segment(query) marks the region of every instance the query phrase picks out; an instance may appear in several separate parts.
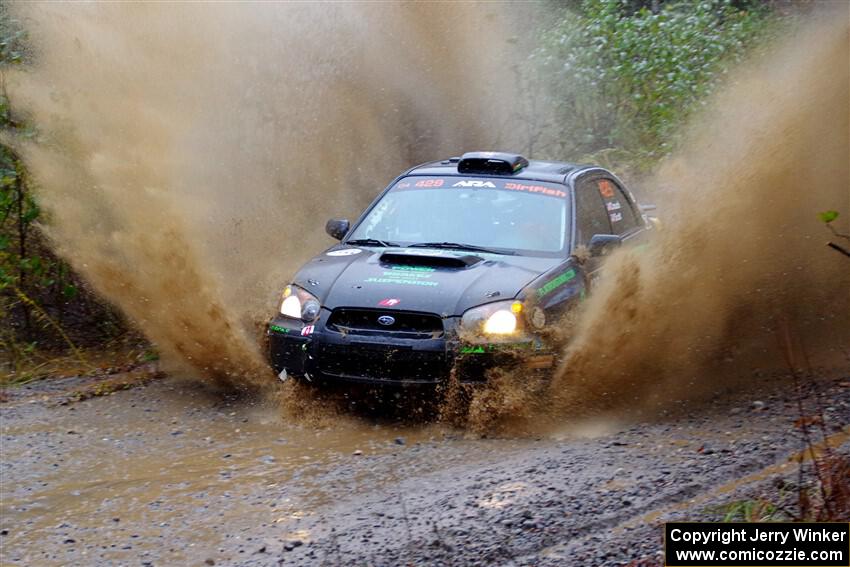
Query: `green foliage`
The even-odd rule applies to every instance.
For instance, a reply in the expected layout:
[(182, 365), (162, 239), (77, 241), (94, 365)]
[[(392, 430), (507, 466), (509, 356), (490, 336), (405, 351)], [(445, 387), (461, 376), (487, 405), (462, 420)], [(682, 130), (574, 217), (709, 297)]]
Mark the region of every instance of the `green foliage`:
[[(7, 362), (14, 372), (32, 360), (39, 342), (33, 339), (36, 326), (41, 330), (48, 330), (80, 358), (80, 353), (57, 318), (61, 318), (63, 301), (76, 297), (78, 289), (69, 268), (50, 252), (36, 226), (42, 218), (42, 211), (34, 197), (24, 164), (13, 147), (0, 144), (0, 326), (0, 345), (10, 358)], [(20, 140), (31, 138), (35, 132), (14, 113), (6, 88), (6, 74), (9, 68), (27, 63), (26, 34), (17, 21), (11, 18), (6, 4), (0, 4), (0, 128), (7, 139)], [(53, 316), (48, 311), (47, 304), (52, 304)]]
[(18, 65), (28, 60), (27, 39), (27, 35), (19, 21), (13, 18), (6, 3), (0, 3), (0, 66)]
[[(818, 214), (819, 219), (824, 223), (826, 227), (832, 235), (843, 240), (850, 241), (850, 233), (842, 233), (832, 224), (839, 216), (839, 212), (834, 210), (828, 210)], [(835, 242), (827, 242), (827, 246), (828, 246), (846, 257), (850, 258), (850, 250)]]
[[(21, 162), (15, 152), (9, 147), (0, 146), (0, 291), (14, 284), (22, 282), (27, 272), (38, 274), (43, 274), (43, 262), (38, 258), (28, 257), (26, 253), (27, 238), (31, 225), (38, 218), (40, 210), (25, 187), (25, 173)], [(21, 127), (13, 117), (5, 87), (5, 72), (8, 67), (19, 64), (23, 59), (23, 48), (24, 34), (15, 20), (10, 19), (7, 6), (3, 3), (0, 7), (0, 83), (0, 128), (6, 133), (14, 136)]]
[(741, 500), (734, 501), (722, 507), (721, 511), (724, 515), (722, 521), (726, 523), (731, 522), (759, 522), (782, 521), (786, 518), (775, 505), (763, 500)]
[(159, 353), (152, 349), (146, 349), (142, 354), (139, 359), (143, 362), (151, 362), (159, 360), (160, 356)]
[(533, 58), (539, 65), (553, 99), (556, 129), (547, 153), (573, 157), (615, 150), (634, 164), (648, 166), (671, 151), (680, 125), (699, 107), (720, 79), (755, 45), (767, 38), (773, 18), (764, 8), (737, 9), (731, 0), (709, 0), (668, 2), (655, 12), (627, 0), (585, 0), (577, 13), (567, 13), (545, 35)]
[(126, 334), (126, 325), (108, 305), (103, 304), (82, 288), (78, 276), (53, 253), (40, 228), (47, 221), (33, 191), (33, 183), (18, 152), (19, 147), (35, 141), (37, 131), (15, 108), (6, 91), (6, 77), (10, 69), (21, 67), (23, 73), (32, 59), (25, 32), (18, 21), (12, 18), (7, 3), (0, 2), (0, 132), (11, 145), (0, 144), (0, 368), (6, 366), (13, 381), (39, 375), (38, 369), (51, 362), (59, 350), (71, 353), (84, 367), (84, 357), (77, 345), (82, 342), (98, 342)]
[(827, 224), (831, 223), (839, 217), (839, 213), (834, 210), (830, 210), (819, 213), (818, 215), (821, 221)]

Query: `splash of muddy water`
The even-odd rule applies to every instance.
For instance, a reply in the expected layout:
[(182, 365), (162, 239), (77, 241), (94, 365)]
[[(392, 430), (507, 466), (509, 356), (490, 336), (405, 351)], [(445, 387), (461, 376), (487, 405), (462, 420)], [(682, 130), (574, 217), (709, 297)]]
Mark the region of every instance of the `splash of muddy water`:
[[(328, 243), (321, 227), (326, 216), (355, 214), (387, 179), (409, 164), (478, 147), (523, 148), (519, 142), (503, 136), (513, 102), (509, 84), (497, 85), (511, 57), (503, 30), (506, 14), (487, 5), (462, 4), (447, 12), (440, 4), (380, 5), (269, 5), (201, 7), (197, 5), (37, 5), (17, 6), (39, 49), (34, 71), (15, 77), (12, 92), (46, 134), (48, 143), (26, 149), (59, 250), (104, 295), (126, 312), (166, 354), (216, 378), (238, 382), (248, 376), (268, 377), (253, 325), (267, 315), (285, 278), (310, 252)], [(822, 245), (828, 236), (815, 214), (825, 209), (841, 209), (844, 232), (850, 215), (848, 161), (848, 19), (840, 7), (765, 57), (739, 71), (691, 129), (681, 152), (665, 164), (649, 185), (660, 188), (665, 229), (648, 248), (611, 257), (606, 279), (587, 306), (553, 388), (559, 414), (590, 402), (632, 404), (636, 399), (669, 398), (697, 390), (727, 365), (750, 365), (754, 349), (776, 354), (774, 328), (777, 316), (792, 318), (796, 329), (814, 342), (848, 345), (850, 272), (842, 258)]]
[(850, 351), (850, 262), (824, 245), (830, 236), (816, 214), (829, 208), (841, 211), (840, 232), (850, 233), (850, 44), (848, 8), (843, 5), (807, 24), (799, 33), (736, 72), (703, 114), (693, 122), (680, 152), (663, 164), (649, 185), (660, 189), (664, 228), (647, 249), (627, 251), (611, 258), (603, 283), (586, 307), (553, 388), (559, 414), (593, 405), (624, 408), (691, 397), (748, 374), (749, 367), (782, 359), (775, 336), (778, 322), (784, 318), (812, 352)]
[[(850, 360), (850, 262), (824, 245), (832, 237), (817, 215), (831, 209), (842, 211), (837, 231), (850, 234), (850, 15), (846, 6), (836, 6), (816, 16), (778, 45), (764, 47), (763, 53), (735, 72), (702, 113), (690, 124), (680, 148), (645, 183), (659, 204), (663, 226), (645, 248), (622, 250), (607, 260), (603, 278), (583, 308), (562, 324), (561, 333), (569, 339), (553, 383), (547, 387), (520, 372), (494, 372), (486, 389), (461, 395), (460, 411), (453, 401), (445, 415), (476, 430), (518, 432), (562, 427), (566, 418), (603, 415), (625, 419), (683, 401), (693, 402), (720, 389), (744, 387), (753, 377), (753, 370), (783, 366), (783, 357), (777, 338), (779, 327), (790, 328), (807, 351), (811, 366), (838, 365), (846, 371)], [(467, 412), (463, 398), (471, 398)], [(797, 364), (805, 364), (798, 351)]]
[(338, 4), (219, 5), (95, 4), (41, 4), (16, 6), (38, 49), (34, 69), (15, 78), (11, 88), (16, 104), (29, 110), (48, 142), (24, 150), (39, 187), (40, 198), (50, 214), (50, 235), (61, 253), (104, 296), (121, 308), (172, 361), (182, 361), (205, 375), (232, 383), (253, 376), (268, 379), (255, 326), (269, 314), (285, 280), (311, 252), (331, 243), (322, 230), (327, 216), (355, 215), (395, 173), (414, 163), (479, 147), (510, 147), (514, 141), (496, 136), (511, 107), (510, 88), (493, 89), (490, 78), (503, 76), (511, 58), (502, 13), (492, 6), (466, 3), (447, 9), (441, 4), (370, 5)]

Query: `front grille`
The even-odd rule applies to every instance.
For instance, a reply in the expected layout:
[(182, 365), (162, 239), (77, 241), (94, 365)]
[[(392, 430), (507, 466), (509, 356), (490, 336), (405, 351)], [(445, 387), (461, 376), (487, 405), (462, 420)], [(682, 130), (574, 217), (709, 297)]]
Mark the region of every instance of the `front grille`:
[(319, 368), (322, 372), (331, 375), (382, 380), (399, 380), (429, 382), (437, 382), (447, 374), (446, 356), (442, 351), (415, 351), (409, 347), (365, 344), (340, 345), (324, 344), (319, 346), (318, 359)]
[[(362, 309), (338, 308), (333, 311), (327, 324), (327, 328), (339, 332), (348, 334), (373, 335), (379, 334), (396, 336), (400, 338), (421, 339), (434, 339), (442, 337), (444, 332), (442, 319), (434, 314), (374, 309)], [(384, 317), (384, 325), (379, 321)]]

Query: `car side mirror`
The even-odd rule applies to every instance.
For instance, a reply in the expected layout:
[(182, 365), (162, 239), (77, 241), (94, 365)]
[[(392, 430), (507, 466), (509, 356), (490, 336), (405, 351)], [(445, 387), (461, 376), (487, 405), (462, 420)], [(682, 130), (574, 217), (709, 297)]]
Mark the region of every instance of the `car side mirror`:
[(342, 240), (348, 232), (350, 227), (350, 222), (346, 219), (329, 219), (326, 224), (325, 229), (328, 235), (338, 240)]
[(607, 255), (616, 248), (620, 246), (622, 241), (620, 236), (611, 234), (595, 234), (590, 241), (588, 247), (591, 257), (599, 257)]

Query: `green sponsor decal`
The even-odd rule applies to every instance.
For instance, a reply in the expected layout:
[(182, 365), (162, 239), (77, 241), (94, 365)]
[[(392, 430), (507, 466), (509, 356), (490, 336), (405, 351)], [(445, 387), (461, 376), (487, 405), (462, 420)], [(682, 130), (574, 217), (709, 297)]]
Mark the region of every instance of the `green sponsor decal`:
[(270, 325), (270, 329), (273, 331), (286, 334), (289, 333), (289, 329), (276, 325)]
[(566, 283), (574, 279), (576, 274), (574, 270), (570, 269), (551, 280), (537, 290), (538, 297), (543, 297)]
[(438, 282), (428, 281), (424, 281), (413, 279), (401, 279), (385, 277), (382, 278), (374, 277), (363, 280), (367, 283), (384, 283), (388, 284), (411, 285), (431, 287), (438, 286)]
[(434, 272), (436, 268), (425, 266), (415, 266), (399, 265), (390, 266), (392, 270), (401, 271), (427, 272)]
[(428, 281), (431, 277), (436, 268), (424, 266), (411, 266), (397, 265), (391, 267), (391, 269), (383, 272), (382, 277), (370, 277), (363, 281), (366, 283), (379, 283), (431, 287), (438, 286), (439, 282)]
[(521, 343), (495, 344), (469, 345), (461, 345), (459, 350), (460, 354), (482, 354), (490, 352), (494, 352), (510, 350), (523, 350), (530, 349), (537, 346), (532, 342), (525, 342)]
[(419, 279), (430, 279), (433, 274), (425, 272), (409, 271), (384, 271), (382, 275), (386, 278), (389, 278), (402, 280)]

